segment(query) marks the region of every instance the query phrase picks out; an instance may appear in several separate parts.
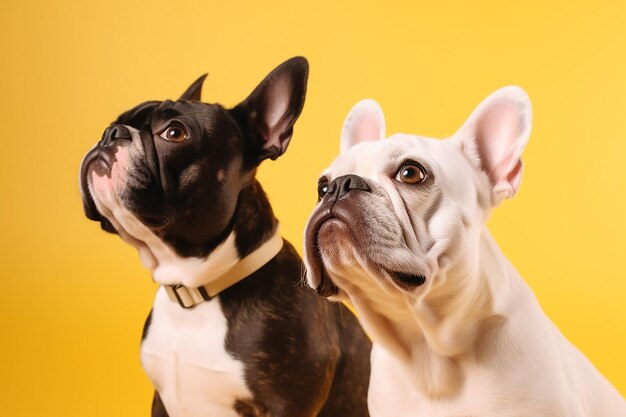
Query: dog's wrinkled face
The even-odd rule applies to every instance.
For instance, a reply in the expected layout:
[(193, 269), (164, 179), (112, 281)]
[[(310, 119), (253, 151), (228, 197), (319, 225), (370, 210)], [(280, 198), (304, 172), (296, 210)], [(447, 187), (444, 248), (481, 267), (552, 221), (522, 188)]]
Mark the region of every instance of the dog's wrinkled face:
[(371, 283), (383, 291), (394, 289), (401, 291), (414, 292), (438, 272), (452, 242), (462, 238), (461, 228), (474, 222), (478, 211), (476, 205), (486, 197), (476, 198), (477, 187), (468, 162), (455, 151), (449, 143), (406, 135), (394, 135), (387, 140), (357, 145), (347, 151), (320, 178), (320, 203), (311, 219), (307, 234), (307, 249), (321, 257), (311, 264), (312, 269), (321, 268), (319, 272), (309, 275), (313, 279), (322, 279), (311, 284), (325, 295), (331, 295), (333, 278), (325, 276), (326, 271), (337, 280), (343, 281), (343, 272), (348, 276), (355, 264), (382, 278)]
[(182, 257), (206, 257), (230, 234), (236, 213), (239, 192), (253, 180), (256, 168), (261, 161), (267, 158), (275, 159), (285, 151), (292, 134), (293, 126), (303, 107), (309, 66), (304, 58), (293, 58), (280, 65), (265, 78), (247, 99), (230, 110), (219, 105), (198, 102), (205, 75), (199, 79), (176, 101), (151, 101), (143, 103), (124, 113), (104, 131), (102, 138), (84, 158), (81, 168), (81, 192), (87, 218), (100, 221), (103, 229), (120, 234), (122, 238), (139, 249), (146, 266), (153, 268), (159, 260), (156, 252), (160, 250)]
[(381, 108), (373, 100), (365, 100), (357, 104), (347, 117), (342, 134), (340, 155), (320, 177), (318, 191), (320, 200), (307, 225), (305, 240), (305, 260), (309, 285), (325, 296), (348, 297), (357, 307), (363, 303), (385, 316), (398, 305), (423, 299), (435, 287), (442, 285), (450, 274), (463, 276), (476, 267), (476, 251), (480, 231), (492, 208), (504, 198), (513, 197), (519, 186), (522, 172), (520, 156), (528, 137), (531, 122), (530, 105), (526, 95), (520, 88), (508, 87), (496, 92), (482, 103), (458, 132), (449, 139), (439, 140), (404, 134), (394, 135), (385, 140), (385, 124)]
[(99, 145), (88, 154), (82, 168), (86, 212), (89, 218), (101, 221), (106, 230), (117, 231), (111, 224), (117, 214), (111, 211), (117, 207), (124, 207), (158, 236), (178, 249), (182, 255), (199, 255), (208, 250), (227, 227), (233, 215), (239, 190), (250, 178), (250, 165), (244, 169), (243, 157), (246, 145), (227, 111), (221, 106), (188, 101), (146, 102), (121, 115), (105, 132)]

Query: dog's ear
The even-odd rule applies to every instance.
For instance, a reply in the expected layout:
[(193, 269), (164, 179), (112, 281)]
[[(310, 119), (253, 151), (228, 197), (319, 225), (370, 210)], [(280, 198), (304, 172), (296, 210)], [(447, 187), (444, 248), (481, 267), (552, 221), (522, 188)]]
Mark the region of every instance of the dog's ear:
[(532, 112), (529, 97), (523, 89), (515, 86), (509, 86), (500, 89), (490, 95), (475, 109), (469, 118), (453, 138), (458, 141), (464, 153), (476, 168), (486, 173), (489, 178), (492, 188), (492, 203), (497, 206), (503, 199), (513, 197), (520, 186), (523, 166), (521, 156), (528, 140), (532, 124)]
[(340, 146), (340, 153), (343, 153), (356, 144), (367, 141), (375, 141), (385, 139), (385, 118), (381, 107), (374, 99), (363, 99), (353, 106), (345, 120), (341, 133)]
[(189, 86), (185, 92), (180, 96), (179, 100), (194, 101), (201, 101), (201, 92), (203, 83), (208, 74), (204, 74), (201, 76)]
[(305, 100), (308, 75), (308, 61), (302, 57), (294, 57), (284, 62), (267, 75), (264, 79), (245, 100), (233, 109), (236, 118), (243, 117), (245, 127), (253, 129), (252, 135), (260, 141), (255, 144), (259, 162), (267, 158), (274, 160), (280, 156), (286, 151), (293, 133), (293, 127), (303, 108)]

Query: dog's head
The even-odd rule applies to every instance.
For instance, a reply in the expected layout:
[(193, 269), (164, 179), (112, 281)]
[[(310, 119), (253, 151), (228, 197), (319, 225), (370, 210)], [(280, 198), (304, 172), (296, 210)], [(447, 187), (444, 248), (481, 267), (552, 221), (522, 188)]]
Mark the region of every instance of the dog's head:
[(385, 123), (382, 111), (375, 101), (364, 100), (355, 105), (346, 118), (341, 137), (341, 154), (320, 177), (318, 186), (319, 202), (307, 225), (305, 239), (305, 260), (309, 285), (325, 296), (347, 297), (358, 308), (361, 303), (387, 316), (398, 306), (423, 300), (434, 289), (446, 285), (465, 285), (457, 280), (452, 283), (448, 276), (468, 276), (476, 267), (479, 236), (490, 211), (504, 199), (514, 196), (520, 185), (522, 170), (521, 154), (527, 142), (531, 126), (531, 103), (524, 91), (516, 87), (506, 87), (496, 92), (483, 101), (459, 130), (450, 139), (440, 140), (398, 133), (385, 140)]
[(152, 269), (159, 260), (158, 251), (163, 256), (206, 257), (228, 236), (232, 228), (240, 191), (252, 182), (258, 165), (265, 158), (275, 159), (285, 151), (291, 138), (294, 124), (304, 105), (309, 63), (304, 58), (298, 57), (284, 62), (270, 73), (243, 102), (228, 110), (220, 105), (199, 102), (204, 75), (194, 82), (177, 101), (147, 101), (124, 113), (104, 131), (101, 139), (85, 156), (80, 169), (82, 199), (87, 218), (100, 222), (104, 230), (120, 234), (123, 239), (138, 248), (145, 265)]

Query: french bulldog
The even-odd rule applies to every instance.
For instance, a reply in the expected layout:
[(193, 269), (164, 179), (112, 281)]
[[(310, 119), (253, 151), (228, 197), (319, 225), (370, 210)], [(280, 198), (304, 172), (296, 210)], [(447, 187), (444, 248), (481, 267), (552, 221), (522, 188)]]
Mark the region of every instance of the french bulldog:
[(504, 87), (486, 98), (457, 132), (445, 141), (400, 133), (385, 139), (385, 120), (380, 106), (369, 98), (358, 103), (348, 115), (342, 131), (339, 157), (322, 173), (318, 187), (319, 200), (305, 231), (305, 260), (308, 284), (324, 296), (350, 302), (374, 342), (369, 397), (370, 414), (374, 417), (453, 417), (564, 416), (611, 417), (626, 416), (626, 403), (619, 393), (565, 337), (543, 312), (535, 296), (495, 243), (485, 224), (495, 206), (518, 192), (522, 174), (521, 156), (531, 131), (531, 106), (527, 94), (518, 87)]
[(269, 201), (254, 174), (263, 159), (275, 159), (285, 152), (304, 104), (309, 67), (305, 58), (295, 57), (278, 66), (241, 103), (232, 108), (200, 102), (201, 90), (205, 75), (192, 84), (178, 100), (146, 101), (120, 115), (105, 131), (100, 141), (86, 154), (81, 166), (81, 192), (86, 216), (137, 249), (142, 262), (160, 286), (144, 328), (141, 349), (141, 363), (155, 388), (152, 415), (161, 417), (240, 416), (306, 417), (321, 416), (367, 416), (367, 397), (371, 343), (350, 311), (321, 298), (302, 283), (302, 262), (294, 248), (279, 236), (278, 225)]

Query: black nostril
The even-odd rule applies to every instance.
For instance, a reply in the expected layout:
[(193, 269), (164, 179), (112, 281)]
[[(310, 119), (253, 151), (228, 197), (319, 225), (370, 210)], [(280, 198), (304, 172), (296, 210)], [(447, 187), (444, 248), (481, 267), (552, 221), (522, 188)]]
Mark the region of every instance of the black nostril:
[(130, 140), (132, 139), (132, 135), (130, 131), (126, 126), (122, 125), (113, 125), (107, 128), (106, 128), (103, 134), (102, 139), (103, 143), (106, 145), (110, 144), (113, 140), (119, 139)]
[(361, 177), (357, 175), (349, 174), (351, 175), (345, 175), (337, 178), (331, 183), (329, 187), (328, 194), (331, 195), (337, 193), (336, 198), (338, 199), (344, 196), (352, 190), (360, 190), (368, 192), (371, 190), (366, 181)]

